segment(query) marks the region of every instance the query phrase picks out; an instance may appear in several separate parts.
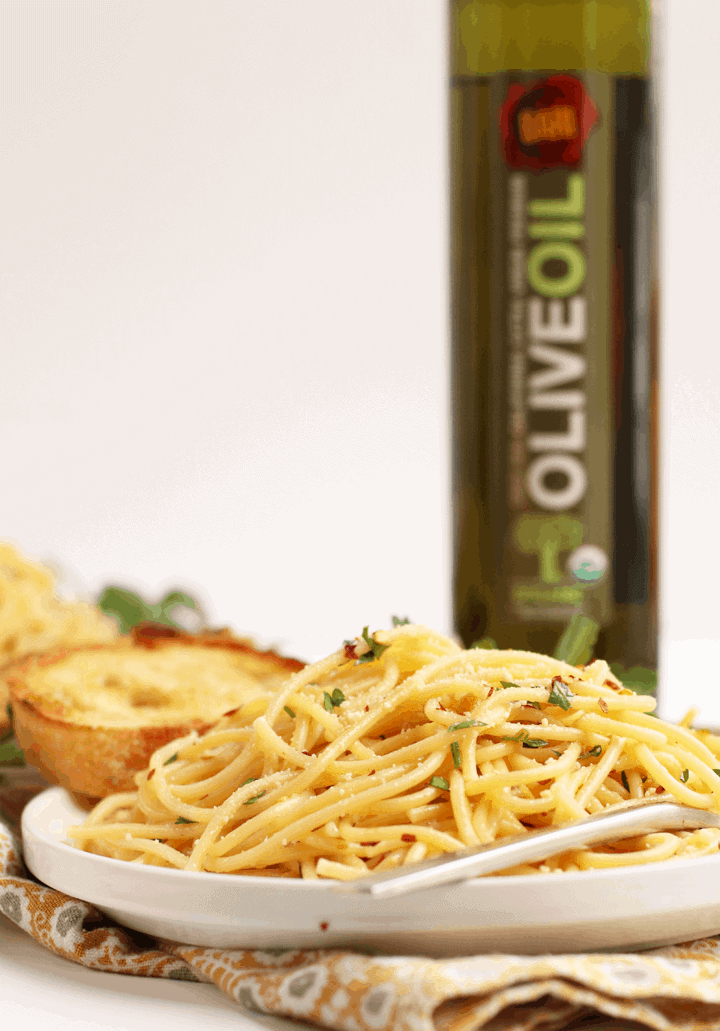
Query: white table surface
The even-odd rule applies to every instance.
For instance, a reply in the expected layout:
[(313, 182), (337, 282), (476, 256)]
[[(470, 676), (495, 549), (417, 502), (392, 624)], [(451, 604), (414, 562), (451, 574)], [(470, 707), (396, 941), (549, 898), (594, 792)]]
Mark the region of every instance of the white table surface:
[(303, 1031), (307, 1025), (275, 1018), (251, 1017), (213, 985), (153, 978), (143, 978), (92, 970), (62, 959), (42, 947), (5, 917), (0, 914), (0, 1006), (2, 1010), (2, 1026), (31, 1031), (185, 1031), (197, 1031), (199, 1026), (214, 1031)]

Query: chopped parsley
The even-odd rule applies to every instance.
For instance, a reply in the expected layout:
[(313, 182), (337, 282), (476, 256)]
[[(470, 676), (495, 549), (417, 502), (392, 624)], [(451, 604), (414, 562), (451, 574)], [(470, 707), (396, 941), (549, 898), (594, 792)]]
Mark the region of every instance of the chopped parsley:
[(294, 711), (287, 706), (284, 706), (284, 710), (291, 718), (295, 718), (296, 714)]
[(397, 627), (405, 625), (411, 625), (411, 620), (407, 617), (402, 618), (394, 615), (392, 617), (392, 623), (393, 627)]
[(364, 663), (373, 661), (380, 658), (383, 653), (390, 645), (383, 645), (375, 641), (374, 636), (368, 633), (368, 626), (365, 626), (361, 636), (369, 647), (370, 651), (366, 652), (357, 659), (357, 663)]
[(505, 682), (501, 681), (501, 689), (518, 688), (520, 686), (512, 682)]
[(689, 771), (688, 769), (684, 769), (682, 773), (680, 778), (682, 782), (683, 783), (687, 783), (687, 782), (689, 778)]
[(430, 786), (437, 788), (442, 790), (449, 791), (449, 785), (448, 781), (444, 778), (439, 776), (433, 776), (430, 780)]
[(592, 757), (600, 757), (602, 753), (602, 749), (600, 745), (596, 745), (591, 749), (586, 752), (581, 754), (579, 757), (581, 759)]
[(247, 779), (242, 783), (241, 787), (247, 785), (247, 784), (258, 780), (260, 778), (253, 777), (251, 777)]
[(345, 697), (342, 691), (337, 687), (330, 696), (329, 692), (324, 692), (324, 701), (323, 699), (324, 708), (329, 712), (333, 712), (334, 707), (338, 707), (345, 701)]
[(262, 796), (266, 794), (266, 790), (264, 790), (242, 804), (247, 805), (252, 804), (262, 797)]
[(714, 768), (713, 767), (713, 772), (717, 773), (715, 774), (719, 776), (720, 776), (720, 769)]
[(177, 824), (193, 824), (197, 822), (195, 821), (189, 820), (181, 816), (174, 822)]
[(462, 759), (459, 745), (457, 741), (453, 741), (451, 745), (451, 750), (454, 767), (457, 769), (461, 769), (462, 765)]
[(452, 725), (448, 727), (448, 732), (451, 732), (472, 727), (482, 726), (486, 726), (488, 725), (477, 720), (467, 720)]
[(566, 711), (571, 707), (573, 695), (569, 688), (557, 677), (552, 680), (552, 689), (549, 696), (549, 704), (556, 705)]
[(535, 738), (529, 738), (527, 730), (520, 730), (515, 736), (505, 737), (502, 740), (508, 741), (521, 742), (523, 747), (532, 748), (538, 748), (547, 747), (548, 743), (546, 740)]
[(178, 758), (178, 754), (176, 751), (176, 753), (166, 760), (163, 765), (167, 765), (177, 760)]
[(622, 771), (621, 778), (623, 785), (628, 792), (630, 791), (629, 783), (625, 771)]
[(526, 701), (523, 703), (525, 706), (537, 708), (537, 710), (541, 710), (541, 706), (540, 703), (532, 701)]

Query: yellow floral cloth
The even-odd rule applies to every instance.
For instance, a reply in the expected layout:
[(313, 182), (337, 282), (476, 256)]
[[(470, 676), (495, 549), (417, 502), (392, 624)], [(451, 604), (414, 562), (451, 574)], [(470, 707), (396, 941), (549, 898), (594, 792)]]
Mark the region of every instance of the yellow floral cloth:
[(331, 950), (270, 952), (208, 949), (149, 937), (117, 927), (92, 906), (36, 882), (23, 866), (17, 830), (22, 807), (43, 785), (29, 770), (23, 776), (7, 778), (0, 788), (0, 911), (40, 943), (63, 958), (96, 969), (141, 976), (213, 982), (248, 1012), (280, 1015), (342, 1031), (555, 1031), (582, 1027), (595, 1014), (663, 1031), (710, 1031), (720, 1028), (720, 939), (709, 939), (637, 954), (551, 955), (536, 957), (489, 955), (447, 960), (412, 957), (378, 957)]

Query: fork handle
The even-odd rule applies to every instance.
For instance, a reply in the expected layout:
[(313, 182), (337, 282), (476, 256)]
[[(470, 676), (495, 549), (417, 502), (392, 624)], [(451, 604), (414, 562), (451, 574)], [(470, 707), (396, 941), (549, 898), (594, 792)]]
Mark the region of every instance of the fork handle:
[(594, 815), (580, 821), (506, 838), (498, 843), (474, 847), (406, 867), (335, 884), (335, 890), (368, 894), (378, 898), (391, 898), (430, 888), (461, 882), (466, 879), (499, 871), (524, 862), (536, 862), (573, 848), (585, 847), (637, 834), (645, 834), (665, 830), (691, 829), (710, 826), (720, 827), (720, 816), (714, 813), (677, 804), (669, 801), (653, 800)]

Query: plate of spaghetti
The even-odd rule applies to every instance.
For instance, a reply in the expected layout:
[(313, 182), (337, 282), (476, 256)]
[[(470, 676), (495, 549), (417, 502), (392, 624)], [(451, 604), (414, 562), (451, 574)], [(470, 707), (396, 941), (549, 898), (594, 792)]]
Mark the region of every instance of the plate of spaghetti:
[(203, 736), (193, 733), (157, 749), (131, 792), (108, 796), (87, 815), (61, 788), (50, 788), (26, 807), (23, 818), (26, 862), (38, 879), (90, 902), (131, 928), (200, 945), (247, 948), (365, 947), (382, 951), (450, 955), (495, 951), (539, 952), (646, 947), (720, 932), (720, 830), (712, 828), (652, 834), (569, 852), (539, 863), (400, 899), (377, 900), (336, 889), (341, 882), (589, 815), (663, 793), (697, 809), (720, 814), (720, 737), (655, 718), (655, 699), (626, 689), (600, 659), (582, 668), (529, 652), (460, 648), (454, 641), (418, 625), (402, 625), (349, 640), (337, 652), (295, 673), (277, 692), (227, 714)]

